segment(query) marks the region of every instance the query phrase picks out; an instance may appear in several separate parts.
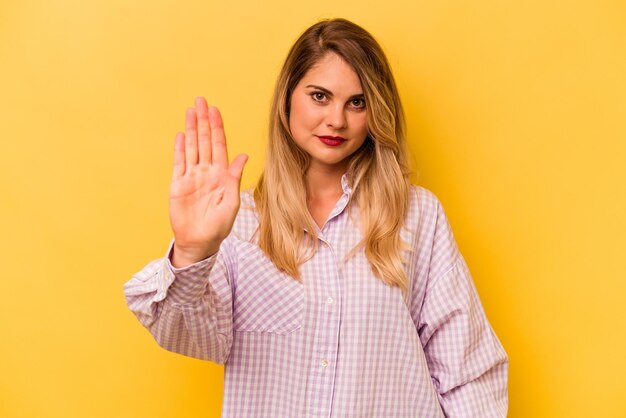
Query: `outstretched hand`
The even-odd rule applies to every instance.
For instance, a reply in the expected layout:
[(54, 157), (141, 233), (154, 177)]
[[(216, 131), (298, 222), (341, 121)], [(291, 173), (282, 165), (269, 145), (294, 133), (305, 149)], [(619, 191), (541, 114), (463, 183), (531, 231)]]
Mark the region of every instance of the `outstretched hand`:
[(188, 108), (186, 114), (186, 133), (177, 133), (175, 141), (174, 164), (169, 197), (170, 220), (175, 239), (172, 260), (173, 267), (182, 267), (201, 260), (217, 252), (222, 241), (230, 233), (240, 204), (239, 194), (242, 171), (248, 157), (243, 154), (237, 156), (229, 166), (223, 123), (218, 109), (214, 107), (209, 108), (205, 99), (199, 96), (195, 102), (195, 108)]

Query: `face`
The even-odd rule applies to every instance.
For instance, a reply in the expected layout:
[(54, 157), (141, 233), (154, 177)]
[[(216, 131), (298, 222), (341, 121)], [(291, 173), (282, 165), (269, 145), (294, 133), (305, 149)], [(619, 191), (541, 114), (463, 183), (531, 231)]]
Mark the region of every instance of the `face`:
[(291, 97), (289, 121), (291, 133), (297, 145), (311, 157), (311, 169), (332, 169), (345, 172), (350, 157), (364, 142), (368, 133), (365, 99), (359, 78), (354, 69), (335, 53), (328, 53), (313, 66), (309, 70), (295, 87)]

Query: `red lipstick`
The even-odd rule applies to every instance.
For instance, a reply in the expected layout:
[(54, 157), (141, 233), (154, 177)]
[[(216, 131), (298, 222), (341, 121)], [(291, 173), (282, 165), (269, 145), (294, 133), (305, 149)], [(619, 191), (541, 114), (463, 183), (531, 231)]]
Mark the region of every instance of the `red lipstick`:
[(338, 136), (317, 136), (320, 140), (320, 141), (329, 146), (337, 146), (341, 144), (346, 141), (346, 139), (342, 137)]

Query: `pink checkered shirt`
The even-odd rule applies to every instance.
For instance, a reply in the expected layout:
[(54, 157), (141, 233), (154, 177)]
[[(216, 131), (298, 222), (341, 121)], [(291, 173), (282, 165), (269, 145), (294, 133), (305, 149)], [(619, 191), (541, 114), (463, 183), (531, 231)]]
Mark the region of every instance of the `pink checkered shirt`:
[(508, 358), (486, 317), (464, 259), (458, 249), (444, 211), (436, 197), (422, 186), (412, 186), (409, 213), (401, 236), (414, 250), (406, 255), (405, 267), (411, 284), (408, 293), (386, 285), (373, 275), (363, 250), (345, 262), (341, 261), (363, 236), (354, 224), (358, 211), (349, 216), (346, 207), (352, 190), (343, 176), (343, 193), (320, 232), (320, 246), (314, 257), (301, 266), (302, 283), (280, 273), (257, 246), (254, 237), (258, 223), (250, 193), (242, 193), (242, 205), (232, 231), (216, 255), (183, 269), (173, 269), (167, 256), (150, 263), (123, 286), (128, 306), (164, 349), (225, 365), (225, 385), (222, 412), (223, 418), (378, 417), (459, 417), (471, 418), (506, 417), (508, 405)]

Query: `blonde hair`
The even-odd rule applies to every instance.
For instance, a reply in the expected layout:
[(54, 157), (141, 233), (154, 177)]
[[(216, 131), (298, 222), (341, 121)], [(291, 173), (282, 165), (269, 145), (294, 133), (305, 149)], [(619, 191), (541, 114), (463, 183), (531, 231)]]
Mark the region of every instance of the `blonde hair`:
[(329, 52), (337, 54), (353, 68), (359, 77), (365, 98), (368, 129), (368, 136), (365, 142), (350, 158), (347, 172), (353, 191), (349, 205), (356, 205), (360, 214), (360, 225), (364, 238), (348, 255), (352, 255), (363, 248), (375, 276), (390, 286), (397, 286), (404, 290), (409, 286), (403, 263), (402, 250), (408, 249), (399, 236), (409, 207), (410, 182), (406, 148), (404, 115), (392, 72), (382, 49), (373, 37), (361, 27), (344, 19), (321, 20), (306, 30), (292, 46), (277, 80), (270, 113), (269, 142), (266, 167), (255, 189), (254, 197), (259, 216), (258, 245), (278, 269), (300, 281), (299, 266), (312, 257), (317, 249), (318, 238), (315, 223), (308, 209), (304, 177), (309, 164), (309, 156), (295, 144), (289, 129), (290, 98), (295, 86), (312, 66)]

